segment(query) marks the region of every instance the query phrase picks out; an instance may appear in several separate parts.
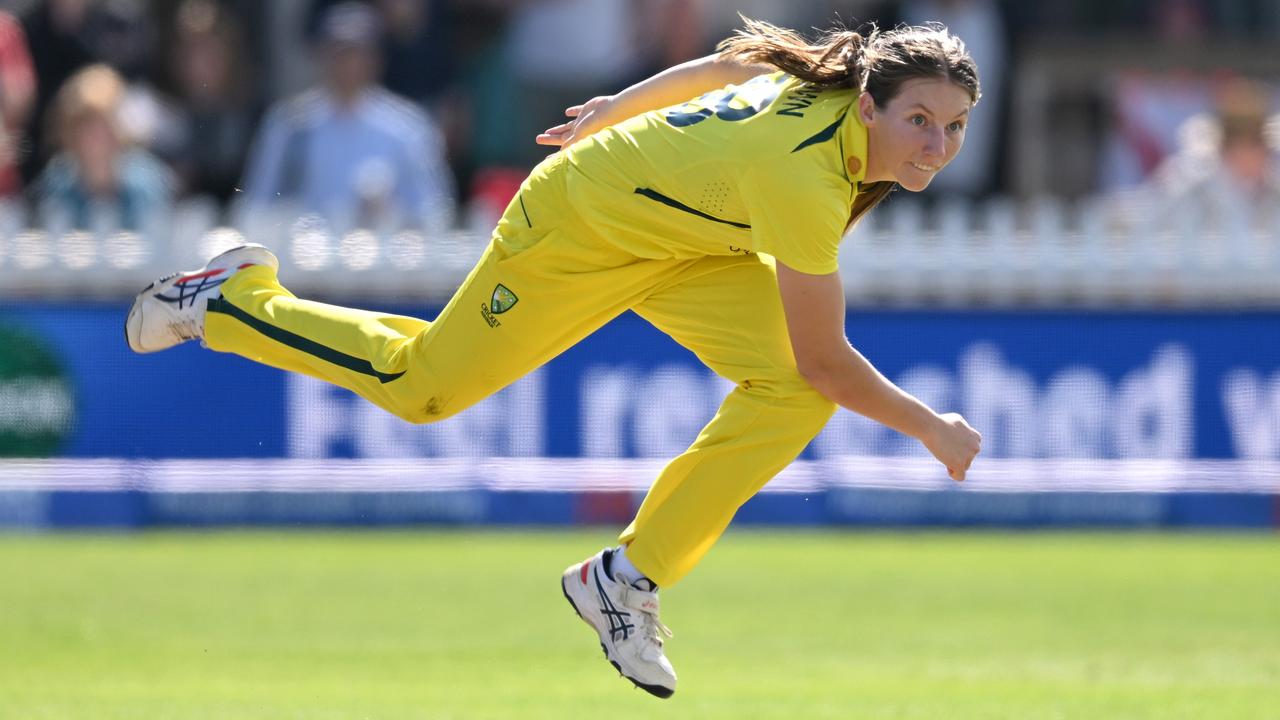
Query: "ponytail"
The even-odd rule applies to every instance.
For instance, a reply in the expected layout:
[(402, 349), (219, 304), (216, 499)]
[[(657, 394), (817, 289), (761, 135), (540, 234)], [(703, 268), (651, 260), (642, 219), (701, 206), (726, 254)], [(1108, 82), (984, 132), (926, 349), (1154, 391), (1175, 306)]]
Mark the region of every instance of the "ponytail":
[(829, 30), (820, 37), (816, 43), (811, 43), (795, 31), (758, 20), (742, 17), (746, 27), (720, 43), (717, 47), (721, 57), (749, 64), (767, 64), (820, 88), (846, 88), (861, 89), (865, 81), (864, 56), (866, 47), (874, 41), (878, 33), (873, 24), (866, 38), (860, 33), (840, 28)]
[(938, 22), (919, 26), (901, 26), (882, 32), (873, 24), (867, 25), (866, 35), (838, 25), (824, 32), (812, 43), (795, 31), (743, 16), (744, 27), (716, 46), (721, 57), (742, 63), (770, 65), (818, 88), (847, 88), (869, 93), (878, 107), (884, 108), (905, 82), (918, 78), (939, 78), (948, 80), (964, 88), (975, 104), (981, 95), (976, 66), (963, 43)]
[[(846, 88), (869, 94), (878, 108), (885, 108), (907, 81), (919, 78), (939, 78), (948, 80), (965, 89), (974, 103), (980, 98), (980, 88), (976, 66), (963, 43), (939, 23), (930, 23), (923, 26), (900, 26), (882, 33), (871, 23), (865, 36), (839, 25), (825, 32), (813, 44), (794, 31), (742, 16), (745, 27), (716, 46), (721, 57), (745, 64), (763, 64), (775, 67), (819, 89)], [(851, 225), (882, 201), (897, 186), (892, 180), (861, 185), (851, 209)]]

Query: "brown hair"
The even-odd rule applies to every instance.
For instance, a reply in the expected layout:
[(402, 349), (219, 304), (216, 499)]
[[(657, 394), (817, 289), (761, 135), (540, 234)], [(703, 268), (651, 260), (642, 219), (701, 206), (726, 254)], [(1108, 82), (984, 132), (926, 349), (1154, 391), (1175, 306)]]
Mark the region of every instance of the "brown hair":
[[(901, 26), (882, 32), (873, 24), (866, 26), (865, 35), (838, 24), (821, 34), (813, 43), (794, 31), (744, 17), (745, 27), (716, 46), (721, 57), (741, 62), (771, 65), (818, 88), (850, 88), (870, 95), (878, 108), (883, 108), (895, 97), (905, 82), (920, 78), (946, 79), (966, 89), (973, 103), (977, 102), (981, 94), (976, 65), (961, 40), (937, 23), (920, 26)], [(860, 188), (851, 213), (851, 224), (885, 198), (897, 184), (886, 180)]]

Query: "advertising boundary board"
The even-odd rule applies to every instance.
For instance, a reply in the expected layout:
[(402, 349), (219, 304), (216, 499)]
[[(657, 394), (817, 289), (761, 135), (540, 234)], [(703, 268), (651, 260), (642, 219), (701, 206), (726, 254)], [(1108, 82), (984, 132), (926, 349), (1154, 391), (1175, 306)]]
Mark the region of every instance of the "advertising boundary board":
[[(123, 305), (5, 302), (0, 314), (0, 456), (168, 458), (433, 458), (456, 457), (669, 458), (686, 448), (732, 386), (703, 367), (693, 355), (631, 313), (622, 315), (539, 370), (445, 423), (411, 426), (341, 389), (190, 344), (163, 353), (135, 356), (122, 342)], [(983, 458), (1166, 460), (1197, 458), (1280, 460), (1280, 312), (1125, 312), (857, 311), (847, 316), (850, 341), (890, 378), (934, 407), (960, 412), (984, 434)], [(842, 410), (801, 456), (812, 461), (859, 455), (902, 457), (921, 453), (917, 443)], [(431, 317), (435, 309), (392, 305), (378, 310)]]
[[(626, 525), (634, 514), (656, 465), (648, 462), (538, 459), (469, 463), (396, 463), (280, 461), (0, 461), (0, 529), (131, 529), (181, 527), (329, 527)], [(1249, 469), (1255, 479), (1249, 484), (1237, 482), (1231, 461), (1195, 461), (1168, 469), (1162, 483), (1121, 482), (1132, 475), (1124, 463), (1056, 465), (1033, 473), (1042, 489), (1001, 479), (1001, 475), (1029, 475), (1027, 463), (1004, 464), (963, 484), (908, 480), (928, 473), (926, 461), (885, 464), (874, 457), (837, 464), (799, 461), (739, 510), (736, 525), (866, 527), (1121, 528), (1148, 529), (1213, 528), (1265, 529), (1280, 527), (1280, 464), (1254, 464)], [(416, 480), (405, 480), (412, 465), (425, 472)]]
[[(470, 491), (371, 493), (151, 493), (131, 491), (14, 493), (0, 490), (0, 530), (125, 530), (233, 527), (329, 528), (527, 526), (626, 526), (641, 496), (549, 491)], [(857, 492), (822, 491), (805, 496), (764, 491), (741, 508), (733, 526), (889, 528), (1112, 529), (1174, 530), (1199, 529), (1280, 530), (1280, 496), (1239, 493), (1016, 493), (980, 498), (966, 496), (962, 504), (938, 492), (866, 490)]]

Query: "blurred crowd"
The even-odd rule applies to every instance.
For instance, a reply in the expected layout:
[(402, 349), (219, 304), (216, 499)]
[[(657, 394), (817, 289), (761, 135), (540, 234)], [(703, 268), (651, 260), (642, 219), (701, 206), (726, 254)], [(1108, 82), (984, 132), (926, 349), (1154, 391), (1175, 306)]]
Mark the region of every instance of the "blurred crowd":
[[(0, 196), (27, 208), (33, 221), (53, 228), (144, 228), (149, 214), (187, 197), (211, 198), (228, 213), (279, 205), (322, 216), (335, 228), (414, 229), (487, 228), (528, 170), (549, 151), (533, 143), (535, 133), (560, 120), (564, 107), (616, 90), (669, 65), (702, 55), (740, 24), (738, 13), (797, 28), (827, 27), (836, 17), (851, 23), (944, 22), (966, 41), (981, 68), (984, 94), (971, 123), (965, 151), (933, 191), (978, 197), (1012, 190), (1005, 168), (1014, 64), (1039, 38), (1107, 36), (1185, 44), (1189, 52), (1208, 39), (1272, 45), (1280, 39), (1280, 3), (1264, 0), (1088, 0), (1042, 3), (989, 0), (302, 0), (8, 0), (0, 3)], [(1167, 92), (1150, 78), (1100, 79), (1122, 89), (1098, 161), (1097, 189), (1147, 188), (1173, 199), (1223, 195), (1280, 200), (1275, 168), (1275, 88), (1258, 79), (1221, 77)]]

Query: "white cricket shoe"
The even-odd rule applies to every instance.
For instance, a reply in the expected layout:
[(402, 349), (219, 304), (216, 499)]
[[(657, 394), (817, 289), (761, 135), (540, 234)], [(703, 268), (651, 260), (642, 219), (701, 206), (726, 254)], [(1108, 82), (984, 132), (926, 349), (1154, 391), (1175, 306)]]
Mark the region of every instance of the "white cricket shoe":
[(660, 698), (667, 698), (674, 694), (677, 678), (673, 668), (663, 651), (663, 636), (671, 637), (672, 632), (658, 620), (659, 604), (657, 592), (638, 589), (631, 579), (618, 575), (611, 579), (605, 570), (606, 556), (612, 554), (612, 549), (606, 549), (580, 563), (571, 566), (562, 574), (562, 591), (580, 617), (598, 633), (605, 656), (621, 674), (640, 688)]
[(125, 322), (125, 335), (130, 348), (137, 353), (149, 353), (164, 350), (186, 341), (203, 338), (205, 313), (209, 300), (221, 297), (221, 285), (237, 271), (252, 265), (266, 265), (278, 270), (280, 261), (266, 247), (255, 244), (247, 244), (230, 249), (215, 257), (199, 270), (172, 274), (149, 285), (136, 296)]

